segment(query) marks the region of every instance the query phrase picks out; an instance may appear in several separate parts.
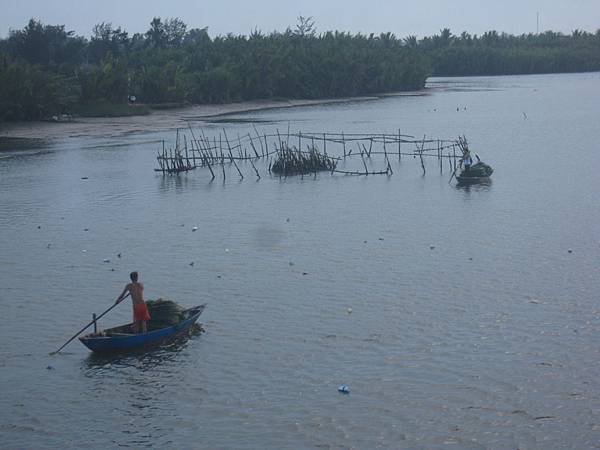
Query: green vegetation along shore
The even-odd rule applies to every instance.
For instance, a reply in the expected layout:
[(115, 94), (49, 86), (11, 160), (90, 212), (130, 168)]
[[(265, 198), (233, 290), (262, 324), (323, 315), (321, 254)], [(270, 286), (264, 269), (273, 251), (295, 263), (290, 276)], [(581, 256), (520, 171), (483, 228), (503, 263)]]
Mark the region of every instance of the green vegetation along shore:
[(365, 35), (336, 32), (317, 33), (312, 19), (300, 17), (294, 29), (266, 34), (256, 31), (248, 36), (231, 35), (210, 37), (207, 28), (191, 29), (180, 19), (154, 19), (146, 33), (130, 35), (123, 29), (104, 23), (95, 26), (90, 39), (76, 35), (61, 25), (45, 25), (33, 19), (22, 29), (11, 31), (6, 39), (0, 39), (0, 121), (37, 120), (74, 114), (84, 116), (117, 116), (148, 113), (153, 108), (194, 104), (215, 104), (272, 98), (307, 99), (348, 97), (398, 91), (423, 89), (427, 76), (484, 75), (587, 71), (600, 70), (600, 30), (593, 34), (576, 30), (569, 36), (552, 32), (513, 36), (490, 31), (479, 37), (463, 33), (456, 37), (446, 28), (440, 34), (418, 40), (414, 35), (401, 40), (391, 33)]

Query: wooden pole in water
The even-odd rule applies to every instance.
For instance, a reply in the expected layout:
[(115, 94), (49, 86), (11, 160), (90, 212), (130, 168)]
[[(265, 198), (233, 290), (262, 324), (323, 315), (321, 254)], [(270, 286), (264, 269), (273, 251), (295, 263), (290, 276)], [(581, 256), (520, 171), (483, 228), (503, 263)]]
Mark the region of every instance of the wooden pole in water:
[(422, 164), (423, 174), (427, 173), (426, 172), (423, 159), (423, 154), (425, 142), (425, 136), (424, 134), (423, 139), (420, 152), (419, 151), (421, 166)]
[(364, 159), (364, 156), (363, 158), (361, 153), (361, 157), (365, 170), (365, 175), (369, 176), (368, 175), (369, 173), (368, 171), (368, 167), (367, 169), (366, 163)]
[(386, 135), (382, 135), (383, 141), (383, 146), (385, 158), (387, 159), (386, 141)]
[(342, 135), (343, 151), (343, 157), (346, 158), (346, 147), (344, 133), (342, 130)]
[(211, 177), (212, 175), (211, 181), (215, 179), (215, 175), (212, 168), (207, 156), (204, 156), (204, 161), (207, 166), (208, 166), (210, 173), (211, 171)]
[(219, 134), (219, 149), (221, 157), (221, 160), (224, 165), (224, 157), (222, 145), (222, 136), (220, 132)]
[(267, 138), (266, 133), (264, 135), (265, 147), (266, 155), (268, 156), (269, 154)]
[(186, 160), (186, 164), (188, 169), (192, 167), (191, 166), (189, 158), (187, 143), (187, 139), (185, 135), (184, 136), (185, 156)]
[(456, 149), (454, 143), (453, 145), (453, 161), (454, 171), (456, 171)]
[(245, 178), (239, 168), (234, 159), (231, 151), (231, 147), (225, 129), (223, 129), (224, 136), (226, 141), (230, 158), (231, 164), (232, 162), (242, 179)]
[(251, 158), (250, 160), (249, 160), (257, 176), (257, 179), (261, 179), (260, 175), (253, 162)]
[(253, 127), (258, 139), (261, 149), (261, 153), (263, 156), (264, 158), (264, 151), (262, 142), (261, 137), (255, 125), (253, 123)]
[[(248, 138), (249, 136), (251, 146), (256, 156), (256, 158), (260, 158), (260, 157), (257, 151), (252, 138), (249, 132), (248, 134)], [(262, 143), (261, 146), (262, 148)]]
[(230, 162), (234, 162), (233, 158), (232, 151), (225, 129), (223, 129), (224, 136), (226, 141)]
[(197, 139), (190, 124), (188, 121), (188, 125), (194, 141), (196, 146), (196, 150), (192, 145), (192, 155), (193, 165), (196, 166), (196, 152), (202, 154), (202, 151), (200, 145), (202, 142), (197, 140)]

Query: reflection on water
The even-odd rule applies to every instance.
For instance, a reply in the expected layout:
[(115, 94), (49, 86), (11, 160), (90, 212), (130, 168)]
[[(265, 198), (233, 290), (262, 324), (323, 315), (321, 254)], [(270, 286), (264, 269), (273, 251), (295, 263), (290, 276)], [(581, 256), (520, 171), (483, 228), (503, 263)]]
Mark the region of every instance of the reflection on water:
[(492, 178), (487, 179), (480, 180), (473, 182), (458, 182), (454, 185), (456, 189), (466, 192), (470, 192), (472, 191), (476, 192), (483, 191), (490, 191), (493, 183)]
[(187, 344), (187, 339), (179, 342), (175, 342), (168, 345), (159, 347), (154, 349), (147, 349), (135, 352), (129, 352), (126, 354), (107, 355), (92, 353), (85, 359), (85, 368), (93, 370), (87, 374), (93, 373), (95, 369), (102, 369), (103, 371), (107, 369), (127, 367), (134, 367), (142, 371), (151, 369), (168, 362), (172, 362), (177, 355)]
[(185, 335), (178, 336), (174, 339), (160, 346), (118, 354), (107, 354), (91, 353), (85, 360), (85, 368), (90, 370), (99, 369), (103, 370), (107, 369), (123, 367), (135, 367), (143, 371), (151, 369), (170, 362), (174, 362), (178, 354), (184, 350), (190, 344), (190, 340), (197, 338), (205, 331), (201, 324), (195, 323)]

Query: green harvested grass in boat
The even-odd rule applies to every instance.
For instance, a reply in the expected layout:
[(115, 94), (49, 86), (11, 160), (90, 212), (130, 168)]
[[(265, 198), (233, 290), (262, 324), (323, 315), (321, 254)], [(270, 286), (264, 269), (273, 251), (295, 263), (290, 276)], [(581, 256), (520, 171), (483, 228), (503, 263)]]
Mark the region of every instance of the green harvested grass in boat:
[(462, 173), (463, 176), (480, 177), (488, 177), (492, 175), (493, 171), (492, 167), (482, 162), (479, 162), (474, 165), (472, 165), (469, 171)]
[(174, 325), (184, 319), (183, 315), (184, 309), (174, 301), (173, 301), (160, 298), (156, 300), (149, 300), (146, 302), (151, 319), (148, 323), (149, 329), (155, 329), (162, 328)]

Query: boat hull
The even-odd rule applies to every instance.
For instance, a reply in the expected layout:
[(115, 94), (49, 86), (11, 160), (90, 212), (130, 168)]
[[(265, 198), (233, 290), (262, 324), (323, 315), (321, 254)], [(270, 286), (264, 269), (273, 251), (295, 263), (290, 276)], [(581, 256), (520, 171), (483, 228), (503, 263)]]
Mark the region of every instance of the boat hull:
[(456, 177), (458, 183), (461, 184), (471, 184), (486, 183), (490, 183), (488, 182), (492, 179), (488, 176), (484, 177), (461, 176)]
[(118, 333), (117, 331), (130, 328), (131, 324), (126, 325), (108, 330), (101, 334), (90, 334), (79, 338), (80, 341), (93, 352), (101, 354), (126, 352), (139, 350), (158, 346), (189, 333), (192, 327), (204, 309), (205, 305), (200, 305), (184, 311), (188, 317), (175, 325), (150, 331), (142, 334)]

